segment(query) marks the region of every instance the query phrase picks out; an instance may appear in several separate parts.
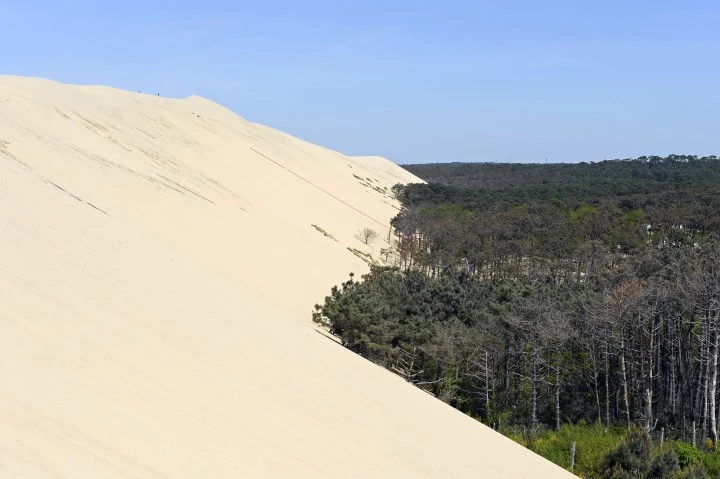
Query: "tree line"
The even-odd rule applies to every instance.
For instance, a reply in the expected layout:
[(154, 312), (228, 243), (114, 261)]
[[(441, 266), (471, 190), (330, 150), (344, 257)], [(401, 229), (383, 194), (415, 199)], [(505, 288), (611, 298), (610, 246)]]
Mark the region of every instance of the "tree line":
[(541, 164), (495, 163), (445, 163), (402, 165), (407, 170), (430, 183), (481, 190), (503, 191), (530, 188), (540, 191), (550, 191), (554, 185), (582, 186), (584, 191), (615, 195), (619, 192), (629, 192), (628, 186), (643, 188), (635, 192), (652, 193), (677, 185), (681, 187), (717, 185), (720, 180), (716, 156), (676, 155), (662, 157), (650, 155), (631, 159), (620, 159), (592, 162)]
[(697, 247), (651, 247), (586, 280), (560, 281), (551, 276), (534, 275), (511, 280), (500, 278), (481, 281), (459, 268), (431, 276), (419, 269), (376, 266), (358, 282), (353, 277), (333, 289), (323, 305), (316, 305), (315, 320), (328, 326), (348, 348), (393, 370), (452, 405), (490, 424), (543, 424), (557, 429), (565, 421), (596, 421), (606, 425), (639, 422), (650, 431), (662, 427), (688, 437), (695, 421), (697, 438), (718, 439), (718, 359), (720, 348), (720, 242), (712, 237)]

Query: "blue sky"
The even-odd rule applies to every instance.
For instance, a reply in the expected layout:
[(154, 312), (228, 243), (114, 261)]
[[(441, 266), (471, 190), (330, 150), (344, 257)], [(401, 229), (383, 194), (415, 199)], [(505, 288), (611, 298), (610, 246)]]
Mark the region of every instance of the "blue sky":
[(380, 154), (400, 163), (454, 161), (596, 161), (609, 158), (671, 153), (720, 154), (720, 1), (429, 1), (420, 0), (292, 1), (170, 1), (0, 0), (0, 73), (46, 77), (64, 82), (108, 85), (178, 97), (199, 94), (225, 105), (244, 117), (349, 154)]

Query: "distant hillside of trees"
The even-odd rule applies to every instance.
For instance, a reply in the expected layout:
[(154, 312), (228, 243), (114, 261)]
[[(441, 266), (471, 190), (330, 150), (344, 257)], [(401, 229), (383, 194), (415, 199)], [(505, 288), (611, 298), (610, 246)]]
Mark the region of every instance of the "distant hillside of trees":
[[(710, 231), (720, 231), (720, 159), (714, 156), (702, 157), (673, 155), (667, 158), (643, 157), (632, 160), (615, 160), (589, 164), (450, 164), (408, 165), (408, 169), (430, 183), (399, 186), (393, 189), (405, 208), (393, 221), (399, 231), (420, 231), (420, 242), (428, 245), (418, 254), (439, 256), (451, 249), (467, 249), (466, 259), (481, 258), (500, 248), (513, 257), (528, 258), (528, 247), (547, 250), (541, 255), (546, 258), (560, 254), (560, 250), (577, 249), (580, 243), (599, 240), (609, 247), (619, 247), (623, 253), (629, 253), (647, 242), (694, 242)], [(464, 240), (482, 245), (461, 244)], [(440, 228), (444, 235), (432, 235)], [(433, 237), (437, 244), (426, 244)], [(452, 230), (453, 241), (447, 238)], [(400, 238), (401, 250), (405, 238)]]
[(393, 247), (381, 251), (383, 262), (358, 281), (352, 275), (316, 307), (312, 318), (338, 336), (346, 347), (390, 369), (457, 408), (511, 435), (522, 427), (524, 441), (538, 451), (543, 431), (562, 428), (563, 424), (593, 423), (605, 428), (639, 426), (657, 442), (677, 440), (678, 450), (712, 458), (700, 465), (680, 461), (667, 476), (629, 471), (631, 475), (609, 475), (603, 467), (612, 457), (599, 458), (584, 468), (589, 477), (673, 477), (681, 466), (690, 477), (704, 477), (703, 469), (720, 475), (714, 463), (720, 427), (720, 159), (675, 155), (574, 165), (461, 164), (408, 166), (409, 170), (430, 182), (392, 188), (404, 207), (392, 221)]
[(607, 160), (595, 163), (530, 164), (504, 163), (445, 163), (400, 165), (408, 171), (428, 182), (464, 188), (494, 190), (512, 190), (529, 187), (533, 190), (550, 192), (558, 187), (560, 192), (569, 191), (566, 187), (583, 187), (604, 196), (616, 196), (634, 193), (652, 193), (662, 189), (679, 187), (696, 188), (720, 184), (720, 170), (717, 156), (699, 157), (692, 155), (669, 155), (668, 157), (644, 156), (634, 159)]

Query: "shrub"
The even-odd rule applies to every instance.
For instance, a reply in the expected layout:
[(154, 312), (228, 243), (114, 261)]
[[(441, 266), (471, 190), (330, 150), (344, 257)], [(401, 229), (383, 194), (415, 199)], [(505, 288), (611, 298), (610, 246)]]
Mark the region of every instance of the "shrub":
[(626, 435), (617, 447), (606, 455), (601, 466), (603, 473), (603, 477), (607, 479), (621, 479), (637, 477), (641, 477), (647, 471), (650, 464), (650, 455), (652, 447), (649, 435), (646, 430), (638, 427), (630, 427)]
[(674, 443), (674, 448), (678, 458), (679, 464), (683, 469), (689, 466), (700, 462), (702, 455), (701, 451), (700, 451), (690, 443), (682, 441), (678, 441)]
[(557, 431), (552, 431), (534, 440), (530, 447), (533, 451), (559, 465), (569, 470), (570, 462), (570, 450), (573, 442), (576, 442), (576, 449), (575, 466), (573, 472), (583, 477), (601, 477), (602, 471), (599, 467), (605, 455), (618, 445), (625, 430), (624, 428), (612, 428), (608, 430), (598, 423), (589, 425), (582, 420), (575, 424), (566, 424)]
[(681, 473), (678, 477), (678, 479), (708, 479), (711, 477), (706, 472), (704, 468), (701, 464), (696, 464), (689, 467)]
[(679, 470), (679, 464), (678, 457), (672, 445), (666, 445), (659, 450), (651, 461), (649, 470), (646, 479), (671, 479)]
[(713, 451), (703, 454), (701, 457), (701, 461), (703, 466), (709, 477), (720, 477), (720, 451)]

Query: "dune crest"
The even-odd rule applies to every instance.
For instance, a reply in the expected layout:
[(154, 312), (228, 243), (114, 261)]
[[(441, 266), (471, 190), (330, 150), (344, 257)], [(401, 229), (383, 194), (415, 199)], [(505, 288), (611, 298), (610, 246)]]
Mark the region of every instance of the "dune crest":
[[(98, 86), (73, 86), (40, 79), (0, 76), (0, 391), (0, 477), (133, 478), (367, 478), (480, 477), (513, 478), (573, 477), (568, 473), (320, 335), (308, 322), (313, 302), (321, 301), (333, 283), (368, 270), (366, 262), (349, 247), (377, 257), (388, 235), (388, 223), (399, 207), (389, 191), (394, 184), (420, 181), (384, 158), (349, 157), (242, 119), (227, 109), (202, 98), (170, 99)], [(363, 245), (353, 235), (366, 226), (381, 234), (376, 245)]]

